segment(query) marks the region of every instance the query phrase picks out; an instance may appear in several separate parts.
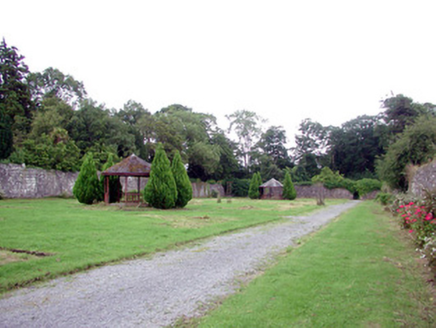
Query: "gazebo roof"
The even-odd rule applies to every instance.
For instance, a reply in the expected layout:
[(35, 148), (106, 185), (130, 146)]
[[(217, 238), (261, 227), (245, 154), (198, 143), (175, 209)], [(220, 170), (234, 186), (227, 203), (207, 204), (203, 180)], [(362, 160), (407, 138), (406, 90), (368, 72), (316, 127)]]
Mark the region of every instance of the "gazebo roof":
[(260, 186), (261, 187), (266, 188), (283, 187), (283, 186), (280, 182), (273, 178), (271, 179)]
[(131, 176), (143, 176), (148, 177), (150, 173), (151, 168), (151, 164), (133, 154), (123, 160), (119, 163), (112, 166), (103, 172), (101, 173), (104, 175)]

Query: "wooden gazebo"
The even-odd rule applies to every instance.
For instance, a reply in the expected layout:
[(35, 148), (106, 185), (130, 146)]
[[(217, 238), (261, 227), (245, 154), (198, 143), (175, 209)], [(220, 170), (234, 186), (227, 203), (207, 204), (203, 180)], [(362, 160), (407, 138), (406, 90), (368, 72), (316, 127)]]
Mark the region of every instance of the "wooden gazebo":
[(283, 194), (283, 186), (280, 182), (273, 178), (263, 184), (259, 187), (260, 191), (260, 198), (263, 199), (283, 199), (282, 192)]
[[(119, 163), (112, 166), (102, 173), (104, 177), (104, 199), (105, 203), (109, 204), (109, 176), (118, 176), (118, 179), (123, 176), (125, 178), (124, 191), (125, 203), (139, 203), (141, 200), (140, 189), (140, 177), (149, 177), (151, 169), (151, 164), (133, 154), (123, 160)], [(133, 193), (128, 191), (128, 177), (137, 177), (137, 192)]]

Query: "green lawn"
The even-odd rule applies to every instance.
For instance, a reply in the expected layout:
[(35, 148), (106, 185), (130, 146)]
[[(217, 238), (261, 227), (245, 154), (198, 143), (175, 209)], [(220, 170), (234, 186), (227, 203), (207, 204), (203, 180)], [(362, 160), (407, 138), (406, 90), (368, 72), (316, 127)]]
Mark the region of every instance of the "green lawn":
[[(120, 210), (114, 206), (95, 205), (91, 206), (83, 205), (72, 199), (42, 199), (38, 200), (0, 200), (0, 249), (6, 250), (13, 249), (50, 253), (52, 256), (38, 257), (27, 255), (16, 255), (8, 252), (0, 251), (0, 292), (38, 280), (51, 278), (59, 275), (82, 270), (114, 261), (143, 255), (170, 248), (191, 241), (231, 231), (280, 219), (284, 216), (304, 214), (318, 208), (313, 200), (277, 201), (234, 199), (229, 204), (225, 198), (218, 204), (216, 199), (196, 199), (191, 201), (186, 208), (177, 210), (134, 209)], [(344, 202), (336, 200), (329, 204)]]
[(377, 204), (369, 201), (361, 204), (304, 242), (303, 245), (283, 256), (277, 265), (242, 289), (240, 293), (230, 297), (218, 308), (200, 321), (194, 320), (180, 326), (221, 327), (343, 327), (436, 327), (434, 319), (435, 311), (434, 300), (422, 275), (423, 270), (421, 265), (417, 265), (418, 256), (409, 240), (405, 239), (397, 224), (392, 222), (392, 218), (383, 212)]

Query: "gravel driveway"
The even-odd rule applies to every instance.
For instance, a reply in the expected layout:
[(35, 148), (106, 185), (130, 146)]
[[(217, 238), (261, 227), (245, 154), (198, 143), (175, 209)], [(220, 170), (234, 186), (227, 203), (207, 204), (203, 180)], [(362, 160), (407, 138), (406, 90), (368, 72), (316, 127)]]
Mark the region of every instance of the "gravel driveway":
[(154, 255), (151, 259), (139, 259), (106, 266), (70, 276), (61, 278), (33, 287), (26, 288), (4, 295), (0, 302), (0, 327), (160, 327), (170, 325), (179, 317), (199, 315), (209, 302), (233, 292), (238, 286), (238, 280), (246, 280), (255, 275), (258, 270), (281, 251), (294, 244), (299, 238), (318, 229), (346, 210), (356, 205), (358, 201), (351, 201), (344, 204), (329, 206), (307, 217), (294, 217), (284, 222), (269, 224), (209, 239), (197, 245)]

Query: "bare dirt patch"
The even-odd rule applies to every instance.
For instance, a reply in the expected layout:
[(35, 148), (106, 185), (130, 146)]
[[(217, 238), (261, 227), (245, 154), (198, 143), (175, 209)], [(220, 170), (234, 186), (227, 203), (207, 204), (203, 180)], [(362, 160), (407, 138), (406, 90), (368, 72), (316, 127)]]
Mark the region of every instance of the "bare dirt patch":
[(245, 206), (241, 207), (238, 209), (244, 210), (248, 210), (255, 209), (255, 207), (250, 205)]
[(30, 259), (35, 259), (39, 257), (33, 255), (20, 253), (15, 253), (10, 251), (4, 250), (0, 250), (0, 265), (4, 265), (10, 263), (17, 262), (26, 261)]

